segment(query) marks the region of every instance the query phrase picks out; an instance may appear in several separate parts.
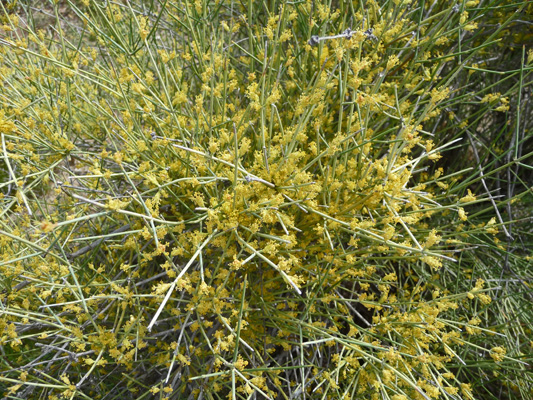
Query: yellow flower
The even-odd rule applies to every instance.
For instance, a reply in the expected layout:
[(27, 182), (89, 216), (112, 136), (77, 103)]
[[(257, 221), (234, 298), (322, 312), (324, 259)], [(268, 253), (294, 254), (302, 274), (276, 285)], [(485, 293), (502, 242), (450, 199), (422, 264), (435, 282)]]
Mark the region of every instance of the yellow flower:
[(472, 194), (471, 190), (467, 188), (468, 194), (460, 199), (460, 202), (471, 202), (476, 200), (476, 196)]
[(458, 208), (458, 213), (459, 217), (462, 221), (466, 221), (467, 219), (467, 214), (463, 208), (461, 207)]
[(390, 57), (389, 58), (387, 62), (386, 69), (389, 70), (393, 68), (394, 67), (399, 64), (399, 60), (398, 56), (394, 55)]
[(48, 233), (54, 230), (54, 228), (58, 225), (53, 223), (52, 223), (49, 221), (44, 221), (40, 224), (40, 228), (44, 233)]
[(495, 347), (490, 350), (490, 354), (493, 359), (496, 363), (503, 361), (504, 358), (506, 353), (506, 349), (504, 347), (500, 346), (496, 347)]

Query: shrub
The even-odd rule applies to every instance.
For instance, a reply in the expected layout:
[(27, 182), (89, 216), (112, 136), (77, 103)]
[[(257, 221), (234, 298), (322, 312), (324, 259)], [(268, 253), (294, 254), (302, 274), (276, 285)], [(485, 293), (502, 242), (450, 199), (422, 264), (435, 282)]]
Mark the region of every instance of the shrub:
[(157, 398), (455, 399), (530, 398), (533, 388), (531, 372), (531, 243), (531, 65), (531, 3), (498, 0), (458, 2), (367, 1), (355, 2), (112, 1), (68, 0), (36, 5), (31, 1), (3, 4), (0, 131), (3, 159), (1, 247), (0, 385), (6, 398), (82, 399)]

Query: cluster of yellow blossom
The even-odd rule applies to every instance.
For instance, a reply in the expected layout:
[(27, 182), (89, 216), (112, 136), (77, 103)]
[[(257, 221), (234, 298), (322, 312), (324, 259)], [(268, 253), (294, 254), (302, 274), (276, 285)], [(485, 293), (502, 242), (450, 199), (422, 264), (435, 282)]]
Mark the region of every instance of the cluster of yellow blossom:
[[(280, 4), (258, 15), (244, 5), (197, 1), (178, 6), (172, 2), (144, 14), (130, 4), (84, 0), (71, 10), (87, 37), (74, 47), (60, 26), (52, 39), (21, 24), (13, 15), (4, 22), (2, 45), (0, 132), (9, 188), (0, 194), (8, 220), (2, 224), (0, 271), (7, 283), (0, 300), (9, 312), (0, 315), (0, 345), (22, 352), (20, 363), (45, 347), (70, 356), (68, 376), (52, 358), (53, 396), (102, 398), (103, 393), (89, 390), (87, 376), (113, 376), (132, 393), (163, 396), (199, 396), (207, 385), (218, 396), (276, 397), (285, 390), (325, 398), (342, 391), (342, 398), (400, 399), (472, 396), (449, 369), (460, 359), (457, 348), (486, 330), (475, 302), (488, 307), (492, 301), (483, 279), (456, 294), (442, 284), (466, 243), (455, 238), (457, 228), (465, 238), (470, 227), (497, 236), (496, 218), (475, 227), (466, 208), (479, 201), (470, 188), (456, 189), (457, 181), (442, 162), (448, 145), (439, 135), (454, 118), (443, 118), (456, 93), (449, 80), (441, 79), (449, 59), (457, 56), (448, 44), (480, 28), (470, 16), (478, 2), (469, 0), (459, 14), (440, 0), (417, 11), (412, 1), (339, 3), (337, 9), (308, 0)], [(313, 384), (299, 386), (282, 377), (313, 363)], [(510, 100), (498, 92), (481, 98), (498, 112), (508, 112)], [(489, 352), (495, 363), (504, 360), (506, 348), (495, 346)], [(457, 25), (440, 24), (440, 14)], [(10, 395), (21, 390), (18, 384), (7, 389)], [(448, 319), (462, 312), (458, 322)]]

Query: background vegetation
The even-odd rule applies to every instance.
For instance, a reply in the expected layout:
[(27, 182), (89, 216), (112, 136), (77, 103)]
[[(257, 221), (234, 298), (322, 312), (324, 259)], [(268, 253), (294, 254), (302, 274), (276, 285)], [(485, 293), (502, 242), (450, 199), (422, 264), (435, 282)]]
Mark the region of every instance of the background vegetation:
[(166, 0), (124, 1), (1, 1), (0, 52), (0, 135), (0, 389), (5, 399), (529, 399), (533, 398), (532, 285), (533, 144), (531, 89), (533, 5), (528, 1), (487, 0), (301, 1)]

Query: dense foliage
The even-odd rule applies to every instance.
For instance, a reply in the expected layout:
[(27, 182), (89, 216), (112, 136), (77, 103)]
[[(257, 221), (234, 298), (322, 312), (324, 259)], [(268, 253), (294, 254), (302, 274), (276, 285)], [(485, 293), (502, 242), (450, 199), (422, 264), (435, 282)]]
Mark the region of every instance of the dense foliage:
[(156, 0), (118, 1), (74, 0), (41, 2), (0, 2), (0, 137), (0, 388), (5, 399), (529, 399), (533, 398), (532, 308), (533, 120), (531, 98), (533, 59), (533, 5), (527, 1), (490, 0), (450, 1), (411, 0), (311, 1)]

